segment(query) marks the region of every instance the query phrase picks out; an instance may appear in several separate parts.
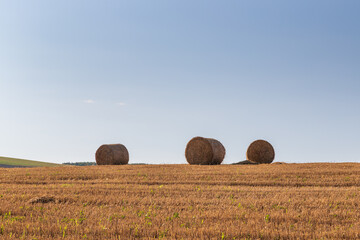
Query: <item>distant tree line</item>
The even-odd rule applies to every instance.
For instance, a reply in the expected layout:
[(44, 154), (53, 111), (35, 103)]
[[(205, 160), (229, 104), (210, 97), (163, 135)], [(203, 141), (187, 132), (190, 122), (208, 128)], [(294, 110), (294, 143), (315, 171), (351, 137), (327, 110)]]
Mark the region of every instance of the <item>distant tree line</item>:
[[(97, 165), (96, 162), (66, 162), (61, 164), (66, 165), (81, 166), (92, 166)], [(132, 163), (129, 165), (147, 165), (149, 164), (143, 163)]]
[(67, 163), (63, 163), (63, 165), (67, 165), (82, 166), (91, 166), (96, 165), (96, 162), (65, 162)]

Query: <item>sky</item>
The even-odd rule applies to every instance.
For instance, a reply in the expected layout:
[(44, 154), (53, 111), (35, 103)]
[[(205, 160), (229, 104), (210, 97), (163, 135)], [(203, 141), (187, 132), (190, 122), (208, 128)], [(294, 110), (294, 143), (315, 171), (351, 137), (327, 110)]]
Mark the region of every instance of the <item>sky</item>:
[(293, 163), (310, 162), (360, 162), (360, 1), (356, 0), (235, 0), (173, 0), (127, 0), (75, 0), (0, 0), (0, 156), (22, 158), (56, 163), (94, 161), (97, 148), (102, 144), (123, 143), (130, 153), (130, 163), (178, 164), (187, 163), (184, 154), (187, 142), (196, 135), (218, 139), (225, 146), (227, 153), (223, 163), (234, 163), (245, 159), (247, 146), (254, 140), (265, 139), (274, 146), (277, 161)]

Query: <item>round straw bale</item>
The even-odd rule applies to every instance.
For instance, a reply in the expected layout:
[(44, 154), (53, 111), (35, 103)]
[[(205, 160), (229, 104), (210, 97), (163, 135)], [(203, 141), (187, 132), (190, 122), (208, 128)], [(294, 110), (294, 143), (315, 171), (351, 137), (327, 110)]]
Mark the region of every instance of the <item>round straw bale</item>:
[(257, 141), (252, 142), (249, 146), (246, 154), (247, 160), (258, 163), (270, 163), (274, 160), (275, 156), (275, 152), (274, 149), (270, 143), (264, 140), (255, 140)]
[(226, 152), (224, 146), (217, 140), (209, 138), (195, 137), (189, 141), (186, 147), (185, 154), (188, 163), (192, 165), (217, 165), (221, 164), (225, 156)]
[(124, 145), (120, 144), (107, 144), (99, 147), (95, 155), (97, 165), (123, 165), (128, 163), (129, 161), (129, 155), (128, 151)]

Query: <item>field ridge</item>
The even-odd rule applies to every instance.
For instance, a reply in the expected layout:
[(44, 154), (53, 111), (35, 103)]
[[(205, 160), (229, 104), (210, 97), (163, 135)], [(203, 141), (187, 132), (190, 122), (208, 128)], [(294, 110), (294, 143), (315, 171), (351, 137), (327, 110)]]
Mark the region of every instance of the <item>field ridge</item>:
[(0, 156), (0, 167), (47, 167), (62, 166), (59, 164), (51, 163), (38, 161), (15, 158), (5, 157)]

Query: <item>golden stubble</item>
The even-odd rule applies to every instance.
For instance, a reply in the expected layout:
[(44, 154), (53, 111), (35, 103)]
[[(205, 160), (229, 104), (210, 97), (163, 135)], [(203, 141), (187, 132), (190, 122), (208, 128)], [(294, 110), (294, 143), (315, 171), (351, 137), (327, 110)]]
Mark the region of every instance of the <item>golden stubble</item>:
[(174, 239), (355, 239), (360, 237), (359, 211), (360, 177), (360, 164), (352, 163), (340, 163), (336, 164), (319, 163), (313, 164), (224, 165), (212, 166), (180, 165), (137, 165), (43, 168), (13, 169), (0, 169), (0, 239), (151, 239), (155, 238)]

